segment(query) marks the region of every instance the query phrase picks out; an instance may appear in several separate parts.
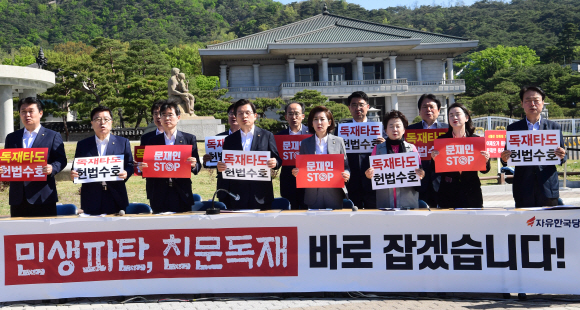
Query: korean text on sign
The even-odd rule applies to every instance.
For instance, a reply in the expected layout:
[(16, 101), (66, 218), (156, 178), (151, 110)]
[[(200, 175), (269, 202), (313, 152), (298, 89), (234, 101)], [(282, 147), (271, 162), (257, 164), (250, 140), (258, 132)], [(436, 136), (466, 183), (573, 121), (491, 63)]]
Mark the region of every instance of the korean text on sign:
[(369, 158), (371, 167), (375, 170), (372, 179), (372, 186), (373, 190), (402, 187), (420, 186), (420, 179), (416, 174), (415, 169), (419, 168), (419, 158), (417, 153), (411, 152), (409, 153), (402, 153), (370, 156)]
[(343, 138), (345, 143), (346, 153), (371, 153), (375, 145), (379, 144), (377, 138), (382, 137), (383, 128), (383, 124), (379, 122), (369, 122), (365, 123), (345, 123), (339, 124), (338, 133), (339, 137)]
[(433, 149), (434, 140), (440, 136), (446, 133), (448, 129), (411, 129), (405, 131), (405, 141), (415, 145), (417, 149), (422, 161), (431, 160), (431, 152)]
[(260, 227), (255, 228), (190, 229), (101, 232), (58, 234), (16, 235), (9, 236), (4, 240), (5, 254), (5, 281), (6, 285), (99, 281), (133, 279), (218, 277), (278, 277), (298, 275), (297, 239), (297, 227)]
[(270, 181), (271, 179), (270, 169), (267, 165), (267, 162), (270, 158), (270, 151), (241, 151), (223, 150), (222, 155), (223, 161), (227, 166), (226, 170), (221, 174), (224, 179), (263, 181)]
[(340, 188), (344, 187), (344, 180), (342, 177), (342, 173), (344, 170), (344, 155), (340, 154), (327, 154), (323, 155), (298, 155), (296, 158), (296, 166), (299, 170), (298, 176), (296, 176), (297, 188)]
[(206, 154), (211, 154), (211, 161), (206, 162), (206, 166), (211, 167), (216, 167), (218, 161), (222, 161), (222, 150), (224, 141), (226, 136), (209, 136), (211, 137), (206, 137), (205, 142), (205, 146)]
[(505, 148), (506, 140), (506, 130), (485, 130), (486, 145), (486, 149), (490, 154), (490, 158), (500, 158), (502, 153)]
[(560, 130), (544, 130), (528, 131), (507, 131), (507, 149), (512, 152), (508, 161), (508, 165), (518, 166), (539, 165), (553, 165), (560, 164), (561, 160), (555, 155), (555, 151), (560, 145)]
[(48, 148), (19, 148), (17, 149), (8, 149), (0, 150), (0, 166), (3, 168), (4, 172), (0, 177), (0, 181), (46, 181), (47, 176), (42, 171), (42, 167), (47, 166)]
[(73, 169), (79, 173), (78, 178), (74, 178), (74, 183), (86, 183), (108, 181), (122, 181), (118, 174), (125, 170), (124, 169), (124, 155), (111, 155), (109, 156), (74, 158)]
[[(145, 150), (145, 146), (135, 146), (134, 149), (134, 161), (137, 162), (143, 162), (143, 159)], [(138, 176), (142, 176), (142, 173), (138, 165), (134, 165), (134, 175)]]
[(445, 139), (437, 139), (434, 143), (434, 149), (439, 151), (440, 154), (435, 158), (436, 168), (436, 173), (446, 172), (469, 171), (481, 171), (486, 170), (486, 162), (485, 158), (480, 152), (485, 150), (485, 138), (481, 137), (471, 137), (469, 138)]
[(282, 166), (296, 166), (295, 161), (296, 157), (299, 153), (301, 141), (311, 136), (312, 135), (275, 135), (276, 145), (279, 152), (282, 160)]
[(143, 162), (148, 164), (148, 167), (143, 169), (143, 177), (148, 178), (190, 178), (191, 172), (191, 163), (186, 160), (191, 156), (192, 149), (190, 145), (146, 145)]

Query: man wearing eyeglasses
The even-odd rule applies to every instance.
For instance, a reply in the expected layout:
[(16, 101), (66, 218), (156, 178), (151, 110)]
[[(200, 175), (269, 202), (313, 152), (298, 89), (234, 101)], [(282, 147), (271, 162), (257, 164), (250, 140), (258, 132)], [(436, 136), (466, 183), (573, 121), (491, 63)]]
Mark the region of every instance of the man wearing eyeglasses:
[[(187, 212), (192, 210), (192, 205), (194, 204), (191, 178), (151, 178), (150, 182), (153, 192), (149, 195), (150, 205), (154, 213), (171, 212)], [(181, 116), (181, 112), (176, 102), (172, 101), (164, 101), (160, 108), (161, 121), (164, 131), (163, 135), (157, 135), (149, 140), (148, 145), (191, 145), (191, 155), (186, 159), (191, 165), (191, 172), (196, 175), (201, 170), (201, 164), (199, 159), (196, 136), (183, 132), (177, 130), (177, 125)], [(138, 163), (141, 169), (150, 169), (146, 163)]]
[[(125, 183), (133, 173), (133, 159), (129, 140), (123, 137), (110, 134), (112, 127), (112, 114), (110, 109), (105, 106), (98, 106), (92, 110), (90, 114), (92, 127), (96, 135), (78, 142), (75, 154), (75, 158), (91, 157), (115, 155), (124, 155), (124, 170), (119, 173), (119, 177), (125, 181), (108, 181), (87, 183), (83, 183), (81, 187), (81, 208), (85, 214), (93, 215), (108, 214), (116, 214), (121, 210), (125, 210), (129, 203)], [(71, 179), (77, 178), (80, 173), (71, 168)]]
[[(282, 166), (280, 176), (280, 192), (281, 196), (289, 200), (291, 204), (291, 209), (306, 209), (306, 205), (304, 203), (304, 194), (305, 190), (301, 188), (299, 189), (296, 188), (296, 178), (292, 174), (292, 170), (296, 166)], [(309, 134), (308, 130), (308, 126), (304, 126), (302, 123), (305, 117), (304, 110), (304, 103), (294, 102), (285, 106), (285, 118), (288, 123), (288, 128), (277, 133), (276, 135), (305, 135)]]
[[(19, 99), (18, 108), (20, 118), (25, 128), (16, 131), (7, 135), (5, 142), (5, 149), (17, 148), (48, 148), (47, 165), (42, 168), (42, 172), (47, 175), (46, 181), (15, 182), (10, 182), (9, 199), (10, 211), (11, 217), (57, 216), (56, 204), (58, 201), (58, 197), (55, 180), (54, 176), (66, 166), (67, 161), (62, 138), (60, 134), (41, 126), (40, 122), (43, 114), (43, 105), (41, 101), (33, 97)], [(4, 170), (0, 167), (0, 174), (4, 174)]]
[[(159, 111), (161, 106), (164, 102), (163, 100), (158, 100), (152, 105), (151, 109), (151, 113), (153, 122), (157, 128), (153, 131), (146, 133), (141, 136), (140, 142), (140, 146), (147, 146), (150, 139), (158, 135), (163, 135), (164, 131), (161, 121), (161, 116)], [(154, 191), (150, 178), (146, 178), (146, 195), (149, 200), (151, 195), (152, 195)], [(134, 162), (135, 166), (138, 163)]]
[[(515, 166), (512, 190), (516, 208), (550, 206), (558, 206), (559, 190), (558, 172), (555, 165), (543, 165), (541, 166)], [(521, 103), (526, 115), (524, 119), (511, 124), (507, 127), (507, 131), (540, 130), (560, 130), (560, 147), (555, 149), (554, 154), (561, 159), (562, 165), (566, 160), (566, 153), (564, 147), (564, 141), (560, 125), (541, 117), (541, 115), (544, 105), (545, 93), (540, 87), (532, 86), (521, 88), (519, 95), (520, 95)], [(502, 163), (505, 167), (511, 154), (511, 150), (504, 150), (501, 155)]]

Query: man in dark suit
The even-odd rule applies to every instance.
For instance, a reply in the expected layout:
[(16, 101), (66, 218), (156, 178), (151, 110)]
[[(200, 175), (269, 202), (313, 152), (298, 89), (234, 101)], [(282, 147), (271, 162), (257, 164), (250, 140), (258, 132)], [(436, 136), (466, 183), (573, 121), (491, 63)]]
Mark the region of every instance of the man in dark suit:
[[(218, 134), (217, 136), (227, 136), (239, 130), (240, 126), (237, 122), (234, 110), (234, 104), (231, 104), (228, 108), (227, 112), (228, 114), (228, 122), (229, 128), (228, 130)], [(222, 178), (222, 173), (217, 173), (217, 184), (216, 189), (222, 189), (229, 190), (229, 180)], [(228, 202), (228, 196), (225, 192), (221, 191), (217, 193), (218, 200), (225, 203)], [(206, 164), (209, 161), (211, 161), (211, 155), (206, 153), (203, 157), (203, 168), (213, 168), (215, 167), (207, 167)]]
[[(281, 196), (289, 200), (291, 204), (291, 209), (295, 210), (300, 209), (305, 209), (307, 208), (304, 202), (304, 188), (296, 189), (296, 179), (292, 174), (292, 170), (296, 166), (282, 166), (280, 176), (280, 192)], [(294, 102), (285, 106), (285, 118), (288, 123), (288, 128), (277, 133), (276, 135), (304, 135), (309, 134), (308, 127), (303, 125), (302, 122), (305, 116), (304, 113), (304, 104), (298, 102)]]
[[(226, 137), (224, 143), (223, 150), (256, 151), (270, 151), (271, 157), (267, 162), (268, 168), (273, 169), (279, 169), (282, 162), (278, 152), (273, 134), (254, 125), (254, 123), (258, 116), (255, 105), (246, 99), (241, 99), (235, 103), (234, 110), (236, 114), (236, 118), (240, 126), (240, 130)], [(230, 186), (231, 192), (240, 196), (239, 200), (230, 199), (229, 205), (234, 209), (260, 209), (265, 210), (271, 208), (271, 204), (274, 199), (272, 181), (265, 181), (230, 180)], [(226, 170), (226, 164), (218, 161), (217, 168), (220, 173)]]
[[(191, 207), (194, 203), (192, 189), (192, 183), (191, 178), (150, 178), (152, 191), (149, 196), (151, 207), (154, 213), (169, 212), (186, 212), (191, 211)], [(196, 175), (201, 169), (197, 147), (197, 141), (195, 136), (184, 132), (178, 131), (177, 127), (180, 117), (180, 110), (176, 102), (170, 101), (165, 101), (160, 108), (160, 112), (164, 133), (153, 137), (147, 142), (147, 145), (191, 145), (192, 149), (191, 154), (187, 161), (191, 163), (191, 172)], [(139, 163), (140, 169), (148, 169), (147, 163)]]
[[(437, 120), (440, 114), (441, 104), (440, 100), (436, 98), (436, 96), (432, 94), (423, 94), (418, 101), (419, 114), (423, 121), (408, 126), (408, 129), (432, 129), (449, 128), (448, 124), (440, 122)], [(421, 186), (419, 190), (419, 199), (425, 201), (430, 207), (437, 207), (437, 191), (434, 189), (438, 189), (440, 180), (431, 170), (431, 160), (426, 160), (421, 163), (423, 168), (425, 171), (425, 176), (421, 182)]]
[[(515, 169), (512, 190), (516, 208), (547, 206), (558, 206), (559, 190), (558, 172), (555, 165), (542, 165), (540, 166), (516, 166)], [(545, 93), (540, 87), (530, 86), (521, 88), (520, 95), (521, 103), (527, 118), (511, 124), (507, 127), (507, 131), (540, 130), (560, 130), (560, 147), (555, 149), (555, 155), (562, 160), (562, 165), (566, 160), (566, 156), (563, 137), (560, 126), (556, 123), (543, 118), (541, 115), (544, 105)], [(501, 155), (502, 164), (506, 166), (511, 153), (511, 150), (504, 150)]]
[[(144, 146), (148, 145), (149, 140), (154, 137), (158, 135), (162, 135), (164, 131), (161, 122), (160, 112), (159, 112), (161, 105), (166, 101), (158, 100), (152, 105), (151, 109), (151, 113), (153, 122), (157, 128), (154, 130), (149, 132), (142, 135), (140, 141), (140, 146)], [(148, 199), (150, 199), (150, 194), (152, 194), (153, 190), (150, 179), (146, 179), (146, 194)]]
[[(104, 214), (113, 214), (117, 213), (121, 210), (125, 210), (129, 203), (125, 183), (133, 173), (133, 161), (130, 143), (128, 139), (110, 134), (112, 127), (112, 116), (111, 111), (108, 107), (102, 106), (98, 106), (91, 111), (91, 121), (92, 127), (95, 132), (95, 136), (87, 138), (78, 142), (76, 147), (75, 158), (115, 155), (124, 155), (124, 170), (119, 173), (119, 177), (125, 181), (115, 181), (83, 183), (81, 189), (81, 207), (85, 214), (95, 215)], [(79, 176), (78, 172), (71, 168), (71, 178), (75, 178)]]
[[(370, 166), (369, 158), (371, 152), (366, 153), (347, 153), (347, 156), (350, 169), (350, 179), (346, 186), (350, 200), (359, 208), (376, 209), (376, 195), (372, 188), (371, 180), (365, 176), (365, 172)], [(369, 109), (368, 96), (363, 91), (355, 91), (347, 98), (348, 107), (353, 119), (345, 122), (350, 123), (368, 122), (367, 113)], [(385, 141), (384, 137), (379, 137), (377, 142), (381, 143)], [(338, 136), (338, 126), (334, 134)]]
[[(15, 182), (10, 182), (9, 199), (11, 217), (57, 216), (56, 205), (58, 198), (54, 176), (66, 166), (67, 162), (63, 141), (61, 135), (54, 131), (47, 129), (40, 125), (40, 121), (43, 114), (43, 106), (41, 101), (33, 97), (29, 97), (19, 100), (18, 107), (20, 118), (25, 128), (16, 131), (7, 135), (5, 142), (5, 149), (20, 148), (48, 148), (47, 165), (43, 167), (43, 173), (47, 175), (47, 181)], [(0, 167), (0, 174), (5, 173)]]

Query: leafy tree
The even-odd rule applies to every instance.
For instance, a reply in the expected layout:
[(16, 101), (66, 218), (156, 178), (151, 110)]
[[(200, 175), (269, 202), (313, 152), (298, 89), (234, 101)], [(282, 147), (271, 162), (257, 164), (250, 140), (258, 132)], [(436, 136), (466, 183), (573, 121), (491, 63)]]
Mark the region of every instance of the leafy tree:
[(169, 63), (172, 68), (179, 68), (181, 72), (185, 74), (189, 78), (193, 78), (201, 74), (201, 59), (198, 50), (200, 48), (204, 48), (203, 44), (196, 43), (192, 44), (184, 44), (174, 47), (170, 49), (169, 48), (165, 49), (164, 53)]
[(472, 111), (476, 114), (489, 114), (488, 115), (494, 114), (501, 113), (508, 109), (509, 95), (499, 92), (489, 92), (475, 97), (471, 106)]
[(218, 84), (219, 86), (219, 78), (215, 76), (211, 76), (197, 75), (195, 78), (195, 85), (198, 89), (203, 90), (210, 90), (214, 89)]
[(203, 116), (213, 116), (217, 119), (221, 119), (226, 125), (228, 120), (227, 110), (231, 103), (232, 97), (225, 97), (228, 90), (226, 89), (204, 90), (196, 88), (194, 89), (190, 89), (190, 93), (192, 93), (196, 100), (195, 107), (195, 111), (196, 115)]
[(523, 109), (521, 107), (521, 101), (519, 95), (520, 88), (511, 81), (504, 81), (494, 87), (495, 91), (505, 94), (505, 102), (509, 111), (509, 117), (512, 118), (515, 112), (520, 114), (523, 113)]

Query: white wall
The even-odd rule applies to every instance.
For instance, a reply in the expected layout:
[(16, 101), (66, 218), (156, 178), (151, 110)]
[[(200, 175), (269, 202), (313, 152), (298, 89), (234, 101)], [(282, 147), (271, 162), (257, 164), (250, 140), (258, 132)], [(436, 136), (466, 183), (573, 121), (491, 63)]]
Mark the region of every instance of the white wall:
[(229, 83), (229, 87), (235, 87), (254, 86), (253, 73), (253, 66), (231, 66), (229, 70), (229, 78), (228, 76)]
[(417, 102), (417, 96), (398, 96), (398, 101), (399, 111), (403, 113), (406, 117), (410, 125), (413, 123), (413, 119), (418, 115)]
[(396, 65), (397, 77), (398, 79), (405, 78), (409, 81), (415, 81), (417, 80), (416, 73), (416, 68), (415, 61), (400, 61), (396, 60)]
[(261, 65), (259, 68), (259, 72), (260, 86), (278, 86), (282, 83), (286, 81), (286, 65)]
[(443, 74), (443, 70), (442, 61), (440, 60), (423, 60), (422, 63), (422, 77), (423, 81), (441, 80)]

